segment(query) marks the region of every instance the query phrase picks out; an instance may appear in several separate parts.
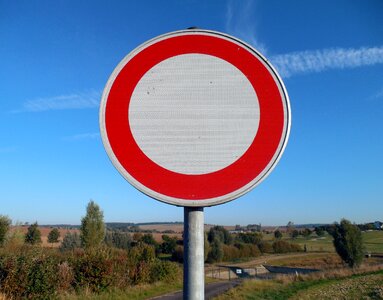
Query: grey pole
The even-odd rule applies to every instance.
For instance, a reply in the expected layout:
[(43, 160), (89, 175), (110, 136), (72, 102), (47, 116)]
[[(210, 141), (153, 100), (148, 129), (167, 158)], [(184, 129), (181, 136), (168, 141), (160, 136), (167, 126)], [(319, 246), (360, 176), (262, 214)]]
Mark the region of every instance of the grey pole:
[(183, 300), (204, 300), (204, 215), (202, 207), (184, 207), (184, 263)]

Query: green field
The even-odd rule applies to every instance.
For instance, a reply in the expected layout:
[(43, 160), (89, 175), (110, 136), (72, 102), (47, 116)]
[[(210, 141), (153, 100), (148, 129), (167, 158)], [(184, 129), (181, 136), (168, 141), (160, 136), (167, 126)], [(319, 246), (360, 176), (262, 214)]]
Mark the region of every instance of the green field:
[[(292, 239), (284, 234), (283, 239), (300, 244), (303, 248), (305, 244), (308, 252), (335, 252), (335, 250), (332, 241), (332, 237), (326, 233), (323, 237), (319, 237), (315, 234), (313, 234), (307, 238), (303, 237), (300, 234), (296, 239)], [(366, 251), (374, 253), (383, 253), (383, 231), (367, 231), (362, 233), (364, 244)], [(264, 236), (265, 240), (273, 241), (273, 234), (268, 234)]]

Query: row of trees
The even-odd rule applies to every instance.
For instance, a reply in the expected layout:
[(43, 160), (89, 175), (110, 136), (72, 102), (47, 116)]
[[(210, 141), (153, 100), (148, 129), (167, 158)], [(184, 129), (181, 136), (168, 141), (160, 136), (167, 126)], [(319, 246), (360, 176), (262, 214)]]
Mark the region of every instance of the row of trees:
[[(94, 201), (90, 201), (87, 206), (85, 216), (81, 219), (80, 236), (76, 233), (67, 233), (63, 240), (61, 250), (71, 250), (82, 247), (86, 249), (97, 248), (103, 243), (109, 246), (122, 249), (128, 249), (142, 243), (153, 247), (156, 254), (171, 254), (174, 261), (182, 261), (183, 257), (182, 243), (176, 239), (163, 234), (163, 243), (157, 243), (150, 233), (145, 234), (135, 233), (132, 238), (128, 233), (116, 231), (107, 232), (103, 218), (103, 213)], [(231, 234), (222, 226), (216, 226), (211, 228), (205, 237), (205, 261), (210, 262), (216, 262), (251, 256), (257, 256), (262, 253), (302, 251), (301, 247), (281, 240), (283, 234), (278, 229), (274, 233), (275, 240), (272, 244), (263, 240), (262, 233), (258, 232)], [(343, 219), (339, 224), (316, 227), (314, 231), (319, 236), (323, 236), (326, 230), (333, 238), (335, 249), (342, 259), (351, 267), (359, 265), (363, 257), (363, 243), (361, 233), (358, 227)], [(41, 243), (41, 235), (36, 222), (29, 227), (25, 237), (25, 242), (31, 244)], [(4, 244), (11, 222), (7, 216), (0, 216), (0, 246)], [(314, 232), (307, 228), (301, 231), (295, 230), (291, 221), (287, 226), (288, 232), (293, 239), (300, 234), (307, 237)], [(59, 231), (55, 228), (50, 231), (47, 242), (53, 243), (58, 242), (60, 235)]]

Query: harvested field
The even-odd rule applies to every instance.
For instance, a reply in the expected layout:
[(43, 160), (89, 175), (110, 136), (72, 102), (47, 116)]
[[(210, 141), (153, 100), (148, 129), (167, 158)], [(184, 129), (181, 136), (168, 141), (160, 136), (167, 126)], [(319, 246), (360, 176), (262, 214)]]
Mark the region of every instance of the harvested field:
[[(79, 229), (75, 229), (52, 227), (47, 227), (43, 226), (45, 227), (38, 227), (41, 233), (42, 245), (44, 247), (50, 247), (55, 248), (59, 247), (63, 239), (67, 232), (71, 232), (72, 233), (77, 232), (79, 235)], [(49, 232), (54, 228), (56, 228), (59, 230), (60, 234), (59, 243), (56, 243), (52, 244), (47, 242)], [(18, 231), (24, 235), (27, 233), (28, 229), (29, 226), (25, 225), (21, 226), (14, 226), (11, 228), (11, 232), (13, 232)]]

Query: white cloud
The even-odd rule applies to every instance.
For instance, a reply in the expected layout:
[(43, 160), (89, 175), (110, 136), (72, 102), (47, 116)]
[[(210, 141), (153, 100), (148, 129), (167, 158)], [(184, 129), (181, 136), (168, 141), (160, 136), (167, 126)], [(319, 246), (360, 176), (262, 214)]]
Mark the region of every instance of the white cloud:
[(267, 52), (266, 46), (262, 43), (261, 43), (257, 37), (256, 30), (256, 24), (254, 14), (256, 10), (256, 2), (248, 0), (238, 1), (232, 0), (228, 2), (226, 9), (226, 20), (225, 29), (227, 33), (240, 38), (245, 42), (253, 46), (263, 54)]
[(92, 133), (87, 133), (79, 134), (71, 136), (64, 137), (63, 140), (68, 141), (89, 140), (87, 139), (96, 139), (100, 138), (100, 133), (96, 132)]
[(270, 58), (271, 63), (274, 65), (282, 77), (290, 77), (294, 75), (305, 73), (321, 72), (332, 69), (337, 69), (354, 68), (364, 66), (379, 64), (383, 63), (383, 47), (372, 47), (368, 48), (364, 47), (365, 48), (353, 49), (345, 49), (341, 48), (296, 52), (274, 56)]
[(38, 112), (56, 110), (81, 109), (92, 108), (96, 108), (99, 106), (101, 94), (96, 91), (92, 90), (86, 92), (61, 95), (50, 97), (33, 99), (27, 101), (23, 103), (23, 107), (19, 110), (12, 112)]

